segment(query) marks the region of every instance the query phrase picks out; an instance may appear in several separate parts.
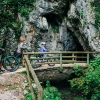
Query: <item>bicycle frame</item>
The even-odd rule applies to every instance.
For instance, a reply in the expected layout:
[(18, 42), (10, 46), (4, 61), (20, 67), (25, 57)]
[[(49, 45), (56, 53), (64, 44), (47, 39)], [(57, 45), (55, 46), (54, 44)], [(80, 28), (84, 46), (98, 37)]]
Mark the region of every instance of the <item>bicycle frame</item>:
[[(49, 57), (51, 56), (47, 55), (45, 56), (40, 57), (36, 56), (36, 58), (41, 58), (37, 60), (34, 60), (33, 62), (33, 66), (31, 67), (36, 68), (37, 68), (43, 65), (42, 64), (42, 63), (50, 61), (48, 62), (52, 62), (54, 60), (49, 58), (48, 59), (45, 57)], [(54, 66), (56, 64), (47, 64), (50, 66)]]

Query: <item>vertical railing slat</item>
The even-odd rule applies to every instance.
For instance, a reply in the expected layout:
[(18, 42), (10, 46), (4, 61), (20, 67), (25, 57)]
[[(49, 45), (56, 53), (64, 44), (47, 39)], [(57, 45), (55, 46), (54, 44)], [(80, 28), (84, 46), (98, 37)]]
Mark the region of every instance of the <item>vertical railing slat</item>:
[(87, 64), (89, 64), (89, 53), (87, 53)]
[(62, 53), (60, 53), (60, 68), (62, 68)]
[(74, 62), (75, 58), (73, 57), (74, 55), (74, 53), (72, 53), (72, 59)]

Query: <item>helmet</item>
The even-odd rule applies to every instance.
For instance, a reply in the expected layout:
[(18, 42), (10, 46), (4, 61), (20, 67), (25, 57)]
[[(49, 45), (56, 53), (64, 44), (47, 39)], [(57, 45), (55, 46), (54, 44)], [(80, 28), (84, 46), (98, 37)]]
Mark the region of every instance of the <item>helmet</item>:
[(21, 37), (20, 39), (20, 43), (21, 42), (25, 41), (25, 38)]
[(41, 46), (43, 44), (47, 44), (45, 42), (41, 42)]

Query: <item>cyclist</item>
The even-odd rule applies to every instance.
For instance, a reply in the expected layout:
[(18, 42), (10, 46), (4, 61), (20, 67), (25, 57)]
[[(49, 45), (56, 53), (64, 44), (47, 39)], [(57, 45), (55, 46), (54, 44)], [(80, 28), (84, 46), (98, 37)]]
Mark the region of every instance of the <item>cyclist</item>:
[[(48, 52), (48, 51), (46, 47), (46, 43), (45, 42), (41, 42), (40, 52)], [(44, 54), (40, 56), (45, 57), (49, 55), (47, 54)]]
[[(1, 57), (0, 57), (0, 73), (2, 73), (6, 70), (1, 69), (2, 68), (2, 64)], [(0, 48), (0, 55), (1, 55), (3, 51), (6, 51), (2, 48)]]
[[(20, 39), (20, 43), (18, 45), (17, 50), (15, 56), (17, 58), (22, 58), (22, 51), (25, 47), (24, 48), (24, 44), (25, 38), (21, 37)], [(24, 60), (22, 59), (22, 65), (24, 65)]]
[[(49, 55), (48, 54), (40, 54), (37, 57), (42, 58), (38, 60), (34, 60), (34, 62), (33, 62), (33, 66), (32, 66), (33, 68), (37, 68), (40, 67), (42, 65), (41, 63), (46, 61), (46, 62), (51, 62), (54, 61), (52, 58), (51, 59), (48, 59), (49, 58)], [(48, 49), (46, 48), (46, 43), (45, 42), (41, 42), (41, 44), (40, 44), (40, 50), (39, 50), (40, 52), (48, 52)], [(48, 63), (49, 66), (54, 66), (55, 64), (50, 64), (50, 63)], [(46, 57), (47, 57), (47, 58)], [(46, 59), (45, 59), (46, 58)]]

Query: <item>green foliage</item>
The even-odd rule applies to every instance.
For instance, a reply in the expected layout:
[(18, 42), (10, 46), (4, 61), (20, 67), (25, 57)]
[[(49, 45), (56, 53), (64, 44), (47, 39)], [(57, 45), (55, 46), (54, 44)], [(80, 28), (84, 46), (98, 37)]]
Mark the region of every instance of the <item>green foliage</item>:
[(38, 96), (37, 95), (38, 89), (37, 88), (33, 88), (34, 92), (35, 99), (38, 100)]
[(21, 74), (25, 74), (26, 76), (27, 72), (26, 71), (22, 71)]
[(66, 92), (62, 94), (62, 100), (64, 97), (64, 100), (65, 100), (66, 97), (66, 100), (67, 100), (67, 97), (68, 99), (71, 94), (71, 92), (69, 91)]
[(15, 33), (17, 37), (20, 37), (21, 32), (22, 28), (22, 24), (23, 23), (19, 22), (18, 15), (19, 13), (27, 19), (28, 19), (29, 14), (30, 10), (31, 12), (32, 10), (35, 6), (33, 5), (35, 1), (36, 0), (1, 0), (0, 3), (0, 29), (4, 27), (6, 27), (7, 32), (9, 27), (10, 28), (11, 28), (15, 30)]
[(7, 84), (7, 86), (12, 86), (12, 84)]
[[(23, 100), (32, 100), (32, 96), (30, 86), (29, 87), (30, 83), (27, 83), (24, 88), (24, 90), (26, 90), (27, 91), (25, 95), (23, 96), (25, 96)], [(32, 88), (34, 92), (35, 100), (38, 100), (37, 95), (37, 91), (38, 91), (37, 87), (34, 87)], [(26, 74), (28, 72), (24, 71), (23, 70), (22, 74)], [(32, 84), (36, 84), (33, 82), (35, 81), (31, 79)]]
[(13, 24), (13, 28), (15, 31), (15, 35), (17, 39), (20, 37), (22, 29), (23, 29), (23, 22), (19, 22), (15, 23), (17, 22), (14, 23), (13, 21), (12, 26)]
[(3, 44), (0, 40), (0, 49), (3, 45)]
[(57, 34), (59, 31), (57, 25), (52, 24), (51, 27), (54, 34)]
[(50, 86), (50, 82), (48, 80), (46, 83), (46, 87), (44, 91), (44, 95), (43, 100), (63, 100), (61, 98), (61, 94), (59, 93), (57, 88), (53, 87)]
[(94, 58), (94, 59), (90, 61), (90, 65), (94, 68), (100, 68), (100, 57), (96, 57), (98, 58)]
[(80, 17), (83, 18), (83, 12), (80, 12)]
[(96, 58), (90, 62), (90, 67), (89, 67), (86, 69), (85, 70), (81, 76), (80, 77), (80, 72), (81, 71), (77, 71), (77, 74), (79, 72), (79, 77), (77, 78), (75, 78), (71, 80), (69, 80), (72, 87), (78, 89), (76, 90), (82, 91), (84, 97), (85, 97), (89, 100), (99, 100), (100, 98), (100, 57), (98, 57)]
[(20, 12), (22, 16), (26, 17), (27, 20), (29, 16), (29, 12), (31, 12), (33, 8), (35, 8), (34, 4), (35, 0), (18, 0), (18, 12)]
[(86, 20), (84, 18), (83, 12), (80, 12), (81, 23), (82, 27), (84, 27), (86, 23)]
[(74, 68), (75, 74), (75, 75), (80, 76), (84, 73), (83, 72), (82, 67), (81, 67), (78, 65), (74, 65), (73, 70)]
[(26, 94), (26, 98), (25, 96), (24, 100), (32, 100), (32, 95), (30, 94)]
[[(32, 100), (32, 95), (30, 90), (29, 83), (24, 89), (28, 91), (28, 92), (25, 96), (24, 100)], [(36, 100), (38, 100), (37, 93), (38, 89), (37, 88), (33, 88), (35, 99)], [(34, 83), (33, 79), (32, 82)]]
[[(50, 82), (48, 80), (46, 83), (46, 88), (44, 90), (44, 95), (43, 100), (63, 100), (61, 98), (61, 94), (59, 93), (57, 88), (53, 87), (50, 86)], [(27, 93), (25, 96), (24, 100), (32, 100), (32, 95), (29, 93)], [(37, 88), (33, 88), (35, 97), (36, 100), (38, 100), (37, 93), (38, 89), (37, 91)], [(25, 89), (29, 92), (29, 87), (28, 87), (26, 88)]]
[(85, 19), (81, 19), (81, 23), (82, 27), (84, 27), (86, 23), (86, 20)]
[(86, 99), (78, 97), (75, 97), (74, 100), (86, 100)]
[(63, 68), (61, 67), (59, 67), (58, 70), (61, 74), (63, 72)]
[(93, 0), (93, 2), (91, 4), (95, 12), (95, 25), (98, 29), (100, 26), (100, 0)]

